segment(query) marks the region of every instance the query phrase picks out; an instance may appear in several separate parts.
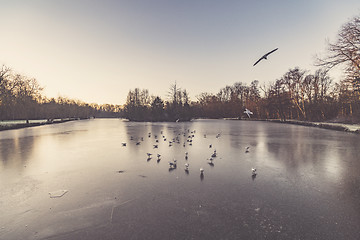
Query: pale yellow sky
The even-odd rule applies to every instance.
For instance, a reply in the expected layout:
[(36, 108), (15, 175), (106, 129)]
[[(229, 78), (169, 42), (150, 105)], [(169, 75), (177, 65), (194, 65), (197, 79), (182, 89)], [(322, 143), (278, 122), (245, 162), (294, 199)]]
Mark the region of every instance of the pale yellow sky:
[[(17, 72), (37, 79), (40, 84), (45, 87), (44, 94), (49, 97), (66, 96), (87, 102), (124, 104), (129, 90), (137, 87), (149, 89), (150, 94), (162, 96), (165, 100), (170, 85), (176, 81), (178, 86), (188, 91), (192, 100), (196, 100), (196, 96), (202, 92), (217, 93), (220, 88), (239, 82), (248, 83), (256, 79), (263, 84), (280, 78), (289, 68), (298, 67), (313, 71), (314, 55), (324, 52), (327, 38), (333, 42), (342, 24), (360, 13), (360, 2), (352, 0), (336, 1), (252, 1), (167, 1), (163, 0), (135, 1), (0, 1), (2, 12), (0, 19), (1, 36), (0, 41), (0, 64), (4, 64)], [(253, 67), (253, 63), (265, 53), (277, 47), (280, 49), (266, 60)], [(333, 76), (338, 78), (339, 74), (333, 72)]]

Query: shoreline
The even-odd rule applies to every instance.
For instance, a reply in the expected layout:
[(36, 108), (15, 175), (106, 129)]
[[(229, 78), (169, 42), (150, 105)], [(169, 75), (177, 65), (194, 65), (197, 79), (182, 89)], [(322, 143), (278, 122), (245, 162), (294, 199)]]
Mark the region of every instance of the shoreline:
[[(314, 122), (295, 120), (289, 120), (283, 121), (279, 119), (250, 119), (228, 118), (224, 118), (224, 120), (231, 120), (254, 121), (262, 121), (278, 123), (287, 124), (291, 124), (305, 126), (321, 128), (331, 130), (347, 132), (358, 134), (360, 134), (360, 124), (333, 123), (325, 122)], [(20, 129), (24, 128), (40, 126), (44, 125), (64, 123), (66, 122), (78, 120), (83, 120), (79, 118), (68, 118), (64, 119), (55, 119), (51, 121), (38, 122), (28, 123), (18, 123), (6, 125), (2, 125), (0, 120), (0, 132), (2, 131)]]
[[(46, 125), (63, 123), (71, 121), (80, 120), (82, 120), (78, 118), (68, 118), (64, 119), (56, 119), (49, 121), (40, 122), (36, 122), (30, 123), (32, 122), (26, 123), (17, 123), (5, 125), (1, 125), (1, 120), (0, 123), (0, 132), (2, 131), (19, 129), (31, 127), (41, 126)], [(26, 121), (25, 119), (24, 121)]]
[(320, 122), (314, 122), (295, 120), (287, 120), (283, 121), (279, 119), (248, 119), (230, 118), (226, 118), (226, 120), (233, 120), (254, 121), (261, 121), (272, 122), (276, 123), (289, 124), (305, 126), (321, 128), (331, 130), (347, 132), (358, 134), (360, 134), (360, 124), (352, 124), (340, 123)]
[(335, 123), (323, 122), (311, 122), (307, 121), (291, 120), (282, 121), (277, 119), (271, 120), (273, 119), (268, 119), (270, 120), (264, 120), (266, 121), (278, 123), (292, 124), (305, 126), (314, 127), (332, 130), (339, 131), (348, 132), (353, 133), (360, 134), (360, 125), (358, 124)]

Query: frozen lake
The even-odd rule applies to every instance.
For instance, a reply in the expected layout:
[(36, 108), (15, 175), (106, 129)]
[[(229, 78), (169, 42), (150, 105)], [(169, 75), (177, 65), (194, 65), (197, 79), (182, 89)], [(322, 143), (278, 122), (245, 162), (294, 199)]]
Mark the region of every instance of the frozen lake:
[[(95, 119), (0, 132), (0, 239), (221, 239), (359, 239), (360, 217), (360, 135), (302, 126), (264, 122), (217, 120), (201, 120), (177, 123), (136, 123), (113, 119)], [(177, 160), (177, 169), (169, 169), (169, 161)], [(212, 164), (208, 160), (216, 148), (217, 155)], [(253, 167), (258, 170), (255, 178), (250, 171)], [(184, 163), (189, 163), (189, 172), (184, 171)], [(204, 168), (204, 175), (200, 175), (200, 168)], [(152, 158), (148, 159), (147, 153), (153, 153)], [(174, 141), (170, 147), (168, 141)], [(184, 158), (188, 151), (188, 160)], [(162, 155), (157, 161), (157, 154)], [(249, 152), (244, 151), (249, 146)]]

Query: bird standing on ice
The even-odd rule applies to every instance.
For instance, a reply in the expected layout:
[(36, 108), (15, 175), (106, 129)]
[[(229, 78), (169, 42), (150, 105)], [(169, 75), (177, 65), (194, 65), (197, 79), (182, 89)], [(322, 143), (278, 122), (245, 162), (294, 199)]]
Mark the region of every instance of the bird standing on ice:
[(177, 166), (176, 162), (177, 162), (175, 158), (173, 161), (174, 162), (169, 162), (169, 167), (173, 169), (175, 169)]
[(189, 163), (185, 163), (185, 171), (189, 171)]
[(252, 168), (252, 176), (258, 175), (257, 174), (256, 168)]
[(217, 157), (217, 154), (215, 149), (214, 152), (211, 156), (212, 158)]

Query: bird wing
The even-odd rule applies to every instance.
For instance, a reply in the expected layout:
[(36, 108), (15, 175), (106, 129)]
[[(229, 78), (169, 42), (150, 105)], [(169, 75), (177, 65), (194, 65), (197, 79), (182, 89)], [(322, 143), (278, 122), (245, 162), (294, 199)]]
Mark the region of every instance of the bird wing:
[(262, 56), (260, 59), (255, 62), (253, 66), (254, 66), (264, 58)]
[(264, 55), (267, 56), (272, 53), (276, 51), (277, 50), (279, 49), (277, 48), (271, 51)]

